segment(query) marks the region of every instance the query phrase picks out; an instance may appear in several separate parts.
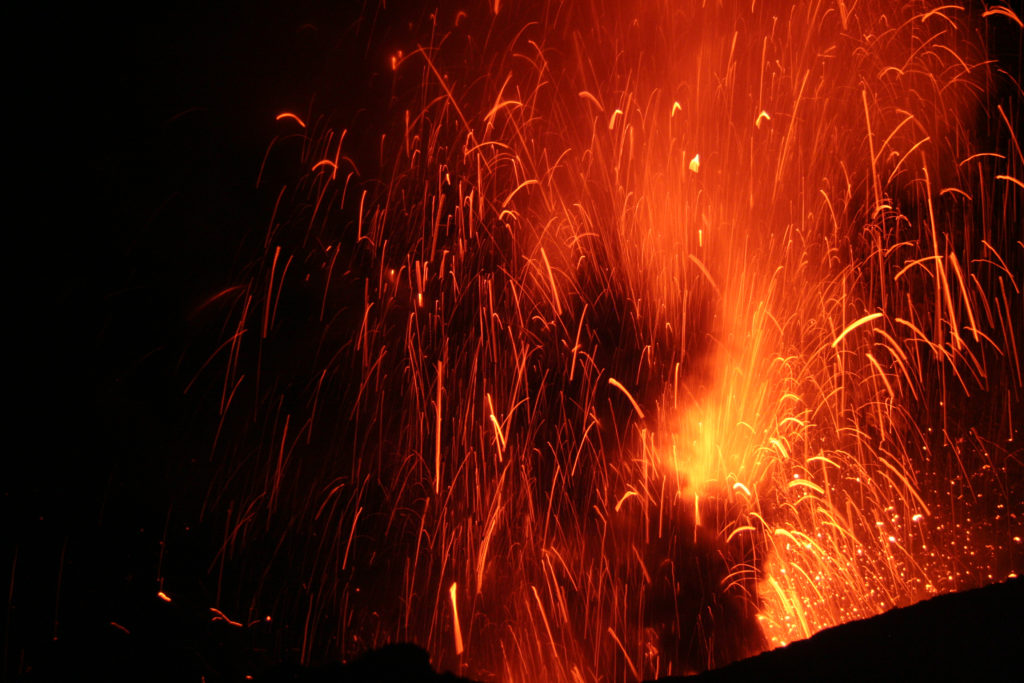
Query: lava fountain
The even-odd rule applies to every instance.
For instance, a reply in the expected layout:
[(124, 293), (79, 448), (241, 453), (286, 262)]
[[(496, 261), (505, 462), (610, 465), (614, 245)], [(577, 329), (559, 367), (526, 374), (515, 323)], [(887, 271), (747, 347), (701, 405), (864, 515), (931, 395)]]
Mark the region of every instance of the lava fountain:
[(445, 3), (428, 14), (403, 16), (400, 45), (379, 68), (389, 74), (387, 104), (355, 126), (314, 111), (283, 111), (266, 163), (302, 168), (277, 193), (260, 254), (214, 301), (226, 314), (222, 343), (200, 373), (216, 379), (221, 423), (210, 457), (217, 468), (205, 508), (226, 530), (213, 572), (234, 577), (217, 598), (285, 625), (282, 638), (306, 660), (351, 656), (391, 641), (416, 641), (441, 665), (484, 680), (631, 680), (706, 669), (934, 594), (1005, 580), (1021, 563), (1022, 266), (1021, 21), (1008, 7), (911, 2), (563, 2), (493, 3)]

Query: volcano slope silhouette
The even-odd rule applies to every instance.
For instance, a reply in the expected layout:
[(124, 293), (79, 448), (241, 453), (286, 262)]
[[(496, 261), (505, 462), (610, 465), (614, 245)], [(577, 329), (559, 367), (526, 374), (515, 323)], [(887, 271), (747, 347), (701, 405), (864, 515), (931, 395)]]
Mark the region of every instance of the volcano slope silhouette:
[[(831, 628), (806, 639), (696, 676), (660, 678), (660, 682), (681, 681), (818, 680), (1014, 680), (1020, 673), (1020, 657), (1024, 649), (1024, 583), (1020, 578), (961, 593), (942, 595), (909, 607), (895, 609), (876, 617)], [(448, 673), (438, 674), (429, 666), (429, 655), (416, 646), (402, 644), (368, 653), (352, 664), (313, 668), (279, 666), (256, 678), (265, 682), (296, 681), (368, 682), (373, 681), (469, 681)]]

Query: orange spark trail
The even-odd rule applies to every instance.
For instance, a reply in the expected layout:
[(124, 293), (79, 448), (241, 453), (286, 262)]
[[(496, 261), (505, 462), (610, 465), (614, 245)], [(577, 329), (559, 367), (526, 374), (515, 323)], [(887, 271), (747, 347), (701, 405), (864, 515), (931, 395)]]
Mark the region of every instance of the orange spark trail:
[(389, 642), (416, 641), (442, 666), (485, 680), (630, 680), (701, 671), (929, 596), (1003, 580), (1020, 572), (1024, 518), (1020, 416), (1024, 407), (1020, 334), (1024, 320), (1024, 157), (1021, 153), (1020, 18), (1007, 7), (950, 6), (929, 0), (724, 3), (596, 0), (500, 4), (481, 0), (411, 17), (381, 8), (404, 32), (376, 54), (371, 81), (386, 79), (387, 103), (347, 120), (279, 114), (281, 133), (266, 162), (286, 161), (304, 174), (280, 190), (260, 254), (208, 299), (234, 308), (197, 375), (221, 373), (210, 509), (224, 508), (225, 539), (216, 563), (237, 565), (244, 608), (301, 630), (301, 651), (349, 658)]

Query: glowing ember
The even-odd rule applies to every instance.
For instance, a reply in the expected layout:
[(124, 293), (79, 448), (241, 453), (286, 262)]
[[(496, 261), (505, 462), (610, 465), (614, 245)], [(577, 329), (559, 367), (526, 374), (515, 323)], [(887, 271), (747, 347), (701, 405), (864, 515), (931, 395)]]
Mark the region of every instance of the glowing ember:
[(265, 240), (266, 254), (226, 296), (235, 302), (220, 352), (222, 432), (213, 455), (222, 466), (208, 504), (227, 513), (221, 564), (237, 557), (251, 611), (297, 626), (302, 658), (352, 655), (391, 641), (419, 642), (441, 666), (500, 680), (632, 679), (701, 670), (935, 594), (1002, 580), (1019, 572), (1021, 559), (1022, 242), (1024, 158), (1018, 137), (1021, 90), (991, 45), (1020, 45), (1021, 21), (1007, 7), (973, 8), (933, 3), (587, 1), (487, 4), (438, 10), (379, 68), (395, 81), (381, 127), (335, 130), (314, 113), (281, 113), (270, 159), (298, 157), (308, 173), (282, 192)]

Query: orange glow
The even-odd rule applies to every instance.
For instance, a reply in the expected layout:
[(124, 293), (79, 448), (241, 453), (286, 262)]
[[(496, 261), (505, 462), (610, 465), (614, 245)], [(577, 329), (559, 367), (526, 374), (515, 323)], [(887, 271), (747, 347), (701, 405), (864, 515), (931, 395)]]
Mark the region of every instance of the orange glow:
[[(1023, 556), (1020, 410), (1024, 409), (1024, 160), (1017, 133), (1023, 99), (986, 35), (1021, 45), (1020, 19), (1006, 7), (981, 8), (910, 2), (579, 2), (484, 3), (430, 15), (429, 27), (381, 59), (380, 69), (396, 80), (391, 109), (346, 139), (347, 129), (302, 131), (301, 168), (312, 170), (288, 190), (295, 218), (281, 221), (266, 235), (266, 255), (246, 270), (248, 281), (218, 295), (238, 299), (234, 319), (224, 326), (222, 410), (246, 411), (247, 440), (223, 466), (225, 481), (248, 488), (233, 501), (226, 550), (257, 538), (263, 528), (293, 535), (302, 569), (290, 619), (302, 623), (302, 655), (335, 647), (346, 657), (394, 641), (416, 641), (433, 653), (435, 664), (488, 680), (634, 680), (703, 670), (928, 597), (1016, 576)], [(342, 159), (364, 168), (379, 162), (380, 177), (337, 174)], [(350, 139), (373, 140), (372, 158), (364, 165)]]
[(460, 656), (464, 651), (461, 628), (458, 614), (457, 599), (457, 584), (453, 582), (449, 588), (449, 592), (452, 609), (452, 613), (454, 632), (455, 654)]
[(276, 116), (276, 120), (279, 121), (286, 119), (290, 119), (293, 120), (297, 123), (303, 128), (306, 128), (306, 124), (300, 117), (293, 113), (289, 112), (282, 112)]
[(211, 607), (210, 610), (214, 616), (210, 619), (213, 621), (223, 621), (229, 624), (236, 627), (241, 627), (244, 625), (241, 623), (233, 620), (227, 617), (224, 613), (219, 610), (215, 608)]

